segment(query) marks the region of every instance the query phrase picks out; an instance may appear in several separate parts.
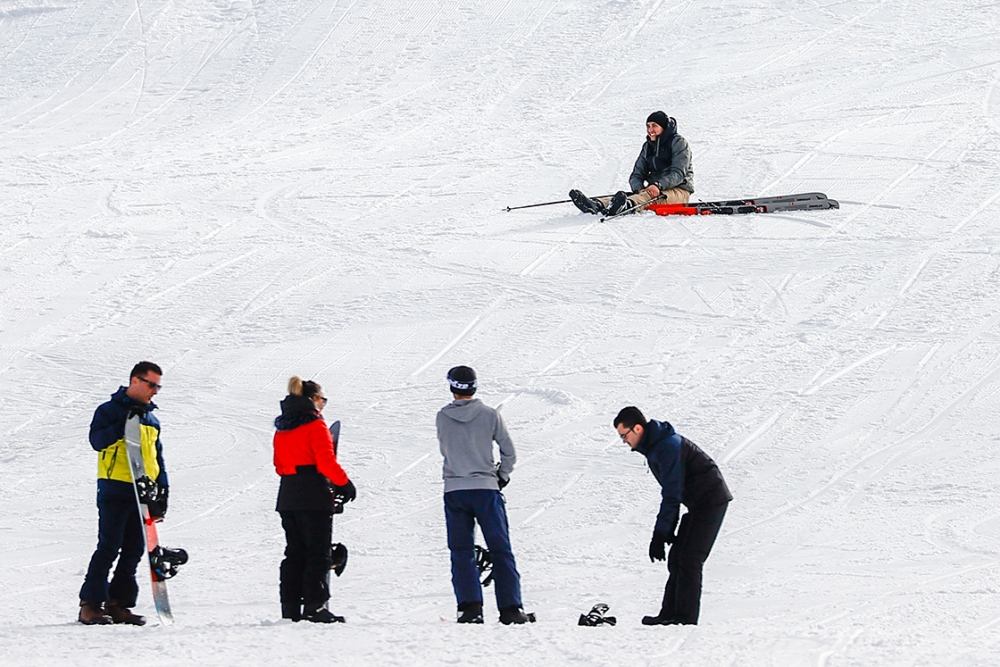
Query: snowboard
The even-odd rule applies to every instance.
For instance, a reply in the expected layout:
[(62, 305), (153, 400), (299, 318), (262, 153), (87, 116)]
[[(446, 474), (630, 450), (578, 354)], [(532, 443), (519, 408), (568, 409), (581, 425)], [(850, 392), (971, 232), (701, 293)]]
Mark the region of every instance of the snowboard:
[[(346, 566), (348, 558), (348, 550), (346, 546), (341, 543), (333, 543), (331, 546), (331, 568), (338, 577), (342, 574)], [(338, 447), (340, 434), (341, 422), (338, 420), (328, 427), (332, 437), (335, 457), (338, 455)], [(333, 514), (343, 513), (344, 508), (342, 503), (338, 502), (335, 498), (333, 505)]]
[(176, 574), (176, 568), (187, 561), (187, 553), (181, 549), (165, 549), (159, 543), (157, 528), (146, 503), (151, 490), (155, 490), (156, 486), (146, 473), (142, 455), (140, 416), (134, 415), (126, 421), (125, 434), (126, 450), (133, 480), (133, 486), (144, 530), (143, 535), (149, 563), (154, 603), (159, 619), (163, 625), (171, 625), (174, 620), (167, 593), (166, 580)]

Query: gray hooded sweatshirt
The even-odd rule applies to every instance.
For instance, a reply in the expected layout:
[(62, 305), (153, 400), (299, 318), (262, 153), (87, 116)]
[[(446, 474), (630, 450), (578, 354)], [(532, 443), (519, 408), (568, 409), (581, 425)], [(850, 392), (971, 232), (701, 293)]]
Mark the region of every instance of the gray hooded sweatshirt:
[(497, 411), (476, 398), (456, 400), (442, 408), (437, 415), (436, 423), (441, 452), (444, 458), (443, 470), (444, 492), (471, 489), (499, 490), (493, 456), (493, 442), (497, 441), (500, 451), (500, 474), (507, 479), (515, 466), (516, 456), (514, 446), (501, 417)]

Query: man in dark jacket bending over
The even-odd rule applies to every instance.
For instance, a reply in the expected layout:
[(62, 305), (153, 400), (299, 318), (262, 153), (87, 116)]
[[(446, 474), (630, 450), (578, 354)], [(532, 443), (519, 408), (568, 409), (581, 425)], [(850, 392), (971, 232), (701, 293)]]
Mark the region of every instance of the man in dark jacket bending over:
[(591, 199), (578, 190), (571, 190), (569, 195), (574, 204), (583, 212), (604, 215), (614, 215), (646, 205), (659, 196), (657, 203), (687, 203), (694, 191), (694, 178), (691, 151), (687, 141), (677, 131), (677, 122), (662, 111), (656, 111), (649, 115), (646, 122), (646, 138), (629, 179), (630, 192), (620, 191), (613, 196)]
[[(614, 425), (623, 442), (646, 457), (651, 471), (662, 488), (662, 499), (649, 549), (650, 561), (667, 559), (669, 575), (660, 612), (655, 616), (647, 616), (642, 619), (643, 625), (695, 625), (699, 616), (703, 565), (713, 546), (732, 496), (715, 462), (695, 444), (676, 433), (669, 423), (646, 419), (638, 408), (631, 406), (622, 409), (615, 418)], [(676, 534), (681, 502), (687, 507)], [(665, 557), (665, 544), (671, 544), (669, 557)]]

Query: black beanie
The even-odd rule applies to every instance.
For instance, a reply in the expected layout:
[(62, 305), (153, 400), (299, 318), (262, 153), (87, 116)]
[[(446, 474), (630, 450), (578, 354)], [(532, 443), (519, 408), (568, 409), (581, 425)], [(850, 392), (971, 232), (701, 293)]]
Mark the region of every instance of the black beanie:
[(477, 387), (477, 379), (475, 371), (471, 368), (466, 366), (456, 366), (448, 371), (447, 378), (452, 391), (454, 393), (461, 396), (471, 396), (475, 394)]
[(652, 122), (655, 123), (665, 130), (667, 130), (670, 124), (668, 116), (662, 111), (655, 111), (648, 116), (646, 122), (648, 123)]

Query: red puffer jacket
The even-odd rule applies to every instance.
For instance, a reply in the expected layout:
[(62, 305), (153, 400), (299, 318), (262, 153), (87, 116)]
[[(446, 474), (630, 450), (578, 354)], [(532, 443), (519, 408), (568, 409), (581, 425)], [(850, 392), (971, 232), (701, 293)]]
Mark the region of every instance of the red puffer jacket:
[(276, 510), (297, 510), (332, 511), (333, 492), (330, 484), (341, 486), (348, 482), (348, 477), (337, 461), (330, 432), (322, 418), (312, 407), (312, 402), (299, 396), (289, 396), (282, 404), (282, 415), (274, 421), (277, 429), (273, 441), (275, 470), (281, 478)]

